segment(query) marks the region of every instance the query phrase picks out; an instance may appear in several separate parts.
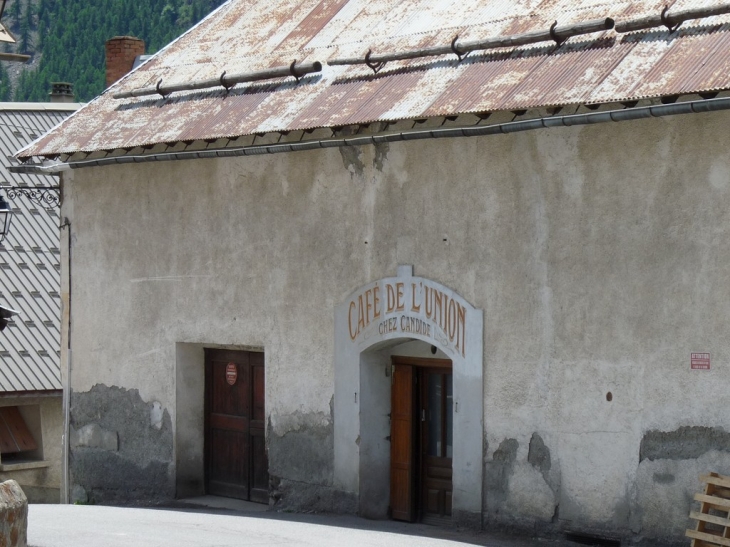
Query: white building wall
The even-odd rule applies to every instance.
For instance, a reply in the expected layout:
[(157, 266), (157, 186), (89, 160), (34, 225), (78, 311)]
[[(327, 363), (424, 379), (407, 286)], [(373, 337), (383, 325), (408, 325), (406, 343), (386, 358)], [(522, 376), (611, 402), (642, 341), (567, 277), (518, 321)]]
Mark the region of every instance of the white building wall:
[[(203, 160), (83, 169), (65, 175), (64, 215), (73, 222), (72, 421), (79, 428), (96, 420), (90, 408), (102, 408), (110, 396), (137, 417), (124, 435), (110, 417), (100, 429), (119, 432), (117, 453), (94, 447), (72, 447), (72, 481), (100, 500), (147, 495), (143, 488), (126, 493), (113, 475), (100, 484), (85, 469), (113, 457), (128, 472), (137, 472), (163, 496), (174, 495), (178, 454), (174, 454), (174, 424), (196, 422), (189, 416), (176, 423), (181, 371), (175, 369), (180, 347), (249, 347), (265, 349), (269, 458), (275, 498), (295, 506), (320, 502), (323, 508), (353, 510), (353, 494), (332, 489), (333, 441), (332, 431), (334, 310), (356, 287), (393, 274), (399, 264), (413, 264), (415, 273), (451, 288), (484, 313), (485, 521), (680, 538), (686, 525), (691, 493), (699, 489), (698, 475), (706, 470), (730, 474), (730, 434), (727, 429), (730, 287), (730, 165), (724, 138), (730, 115), (719, 113), (519, 133), (508, 136), (429, 141), (235, 159)], [(690, 370), (690, 352), (711, 352), (712, 371)], [(121, 448), (125, 434), (143, 437), (134, 449)], [(158, 423), (142, 420), (157, 404), (163, 413)]]

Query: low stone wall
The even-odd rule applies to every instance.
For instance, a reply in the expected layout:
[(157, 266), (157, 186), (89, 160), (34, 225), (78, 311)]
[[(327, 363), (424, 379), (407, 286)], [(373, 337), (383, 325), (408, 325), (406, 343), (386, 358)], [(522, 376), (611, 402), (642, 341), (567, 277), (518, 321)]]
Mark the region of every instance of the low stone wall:
[(0, 484), (0, 545), (4, 547), (27, 547), (27, 527), (28, 505), (27, 499), (23, 491), (16, 481), (9, 480)]

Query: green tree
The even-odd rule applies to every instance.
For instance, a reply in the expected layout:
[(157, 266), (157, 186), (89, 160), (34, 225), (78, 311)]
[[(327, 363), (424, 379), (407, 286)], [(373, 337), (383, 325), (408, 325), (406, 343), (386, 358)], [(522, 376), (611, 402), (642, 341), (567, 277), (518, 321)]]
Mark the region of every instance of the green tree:
[(30, 0), (27, 0), (22, 15), (20, 23), (20, 35), (18, 43), (18, 47), (21, 52), (27, 52), (30, 48), (30, 35), (34, 25), (33, 12), (34, 14), (33, 6)]
[(134, 35), (144, 40), (149, 54), (157, 51), (213, 10), (222, 4), (224, 0), (102, 0), (39, 0), (34, 11), (31, 0), (21, 5), (21, 0), (14, 0), (8, 10), (19, 9), (19, 51), (32, 54), (41, 53), (40, 61), (36, 69), (22, 73), (13, 94), (14, 101), (46, 101), (52, 80), (73, 82), (78, 100), (87, 101), (103, 91), (105, 83), (105, 58), (104, 45), (107, 39), (117, 35)]
[(16, 27), (20, 24), (21, 12), (22, 8), (20, 0), (14, 0), (8, 7), (8, 15), (10, 19), (9, 24), (12, 26)]

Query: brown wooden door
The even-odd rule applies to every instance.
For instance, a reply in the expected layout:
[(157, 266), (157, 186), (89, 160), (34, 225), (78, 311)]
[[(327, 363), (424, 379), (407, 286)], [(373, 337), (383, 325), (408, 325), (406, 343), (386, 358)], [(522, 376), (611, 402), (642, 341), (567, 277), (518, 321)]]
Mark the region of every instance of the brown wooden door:
[(219, 350), (206, 350), (206, 490), (209, 494), (268, 503), (268, 465), (265, 447), (264, 366), (264, 354), (251, 352)]
[(420, 516), (424, 522), (451, 519), (452, 496), (453, 409), (453, 377), (450, 369), (426, 369), (419, 369), (421, 434), (420, 451)]
[(416, 519), (415, 494), (415, 456), (414, 445), (415, 431), (414, 408), (414, 385), (415, 381), (414, 366), (394, 364), (392, 372), (391, 408), (391, 456), (390, 499), (391, 515), (393, 519), (412, 522)]
[(453, 400), (453, 378), (450, 360), (393, 357), (391, 403), (391, 467), (390, 502), (392, 519), (411, 521), (419, 520), (437, 524), (450, 522), (452, 502)]

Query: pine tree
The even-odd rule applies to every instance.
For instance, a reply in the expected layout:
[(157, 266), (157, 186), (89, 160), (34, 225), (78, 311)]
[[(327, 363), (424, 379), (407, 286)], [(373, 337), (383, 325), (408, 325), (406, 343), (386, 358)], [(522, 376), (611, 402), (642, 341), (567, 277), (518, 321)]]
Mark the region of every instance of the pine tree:
[[(9, 17), (14, 21), (13, 10), (18, 10), (17, 19), (20, 28), (18, 50), (27, 53), (42, 53), (38, 69), (22, 73), (13, 94), (14, 100), (45, 101), (52, 81), (66, 81), (74, 83), (77, 100), (88, 101), (103, 90), (105, 83), (105, 62), (104, 45), (107, 39), (117, 35), (135, 35), (144, 40), (149, 53), (154, 53), (221, 4), (224, 0), (110, 0), (39, 0), (35, 10), (30, 0), (15, 0), (9, 7)], [(37, 44), (32, 44), (34, 31), (38, 34)], [(0, 97), (3, 91), (0, 82)]]
[(9, 24), (12, 26), (17, 28), (20, 22), (22, 5), (20, 0), (13, 0), (13, 3), (9, 7), (8, 11), (8, 15), (10, 19)]
[(30, 45), (30, 34), (33, 27), (33, 6), (30, 0), (26, 0), (20, 23), (20, 35), (18, 43), (18, 47), (21, 52), (25, 52), (29, 51)]

